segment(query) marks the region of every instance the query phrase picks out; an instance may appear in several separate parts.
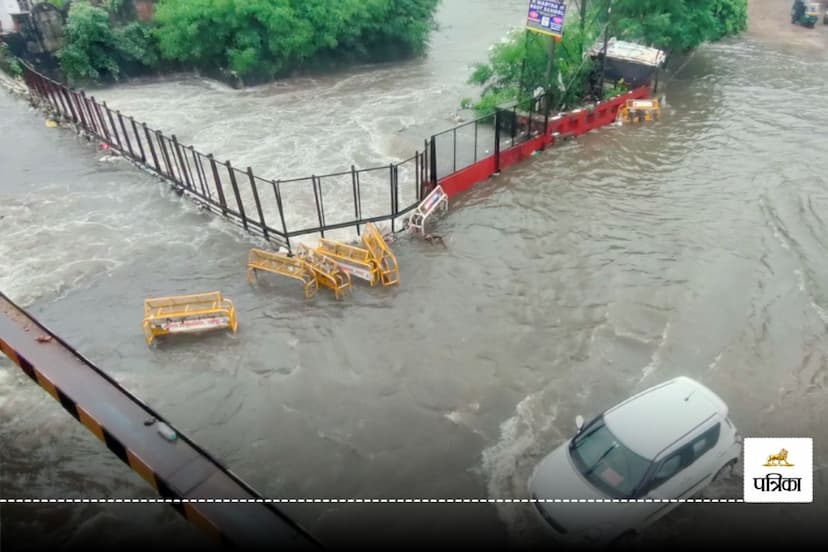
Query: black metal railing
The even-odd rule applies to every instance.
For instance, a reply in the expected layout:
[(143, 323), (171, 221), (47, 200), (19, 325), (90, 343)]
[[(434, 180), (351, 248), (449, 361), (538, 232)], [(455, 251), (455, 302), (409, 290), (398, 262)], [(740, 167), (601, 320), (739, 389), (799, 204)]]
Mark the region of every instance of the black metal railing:
[[(440, 180), (494, 154), (497, 173), (500, 152), (543, 133), (549, 122), (548, 94), (501, 107), (494, 114), (466, 122), (425, 140), (423, 150), (402, 162), (362, 169), (352, 166), (349, 171), (288, 180), (275, 180), (258, 177), (250, 167), (240, 168), (180, 143), (174, 134), (169, 137), (87, 95), (53, 80), (24, 64), (23, 77), (31, 93), (62, 119), (72, 122), (78, 129), (104, 142), (121, 154), (168, 181), (181, 193), (190, 196), (206, 208), (224, 217), (253, 234), (292, 249), (291, 238), (312, 234), (327, 235), (355, 227), (357, 235), (365, 224), (388, 221), (393, 232), (402, 229), (402, 217), (414, 209)], [(316, 212), (315, 223), (308, 224), (308, 214)]]

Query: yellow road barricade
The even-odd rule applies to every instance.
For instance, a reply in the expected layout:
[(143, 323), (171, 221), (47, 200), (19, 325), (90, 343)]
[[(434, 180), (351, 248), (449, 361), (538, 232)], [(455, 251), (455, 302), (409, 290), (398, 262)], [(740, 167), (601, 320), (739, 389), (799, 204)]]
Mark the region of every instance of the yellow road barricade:
[(368, 282), (372, 287), (380, 280), (380, 275), (377, 262), (373, 257), (370, 250), (353, 246), (339, 242), (329, 240), (322, 238), (314, 251), (336, 262), (342, 270), (346, 272), (352, 277), (359, 278)]
[(373, 223), (368, 223), (365, 227), (361, 239), (362, 243), (370, 252), (377, 265), (383, 286), (389, 286), (399, 284), (399, 269), (396, 258), (388, 246), (383, 236)]
[(341, 299), (346, 291), (351, 288), (351, 280), (349, 274), (341, 269), (337, 263), (331, 259), (313, 250), (302, 244), (297, 247), (297, 255), (308, 264), (314, 273), (318, 284), (332, 290), (337, 299)]
[(658, 99), (632, 99), (627, 101), (625, 105), (620, 108), (617, 116), (617, 120), (623, 123), (629, 123), (648, 122), (658, 120), (660, 115), (660, 104)]
[(151, 344), (155, 337), (169, 334), (202, 332), (217, 329), (228, 328), (235, 333), (237, 328), (237, 322), (233, 302), (223, 297), (219, 291), (192, 295), (145, 299), (144, 317), (142, 326), (147, 344)]
[(252, 283), (256, 277), (257, 271), (263, 271), (288, 277), (301, 281), (303, 285), (305, 297), (310, 298), (314, 296), (318, 289), (318, 282), (314, 272), (304, 259), (297, 257), (290, 257), (283, 254), (253, 248), (250, 252), (247, 267), (247, 280)]

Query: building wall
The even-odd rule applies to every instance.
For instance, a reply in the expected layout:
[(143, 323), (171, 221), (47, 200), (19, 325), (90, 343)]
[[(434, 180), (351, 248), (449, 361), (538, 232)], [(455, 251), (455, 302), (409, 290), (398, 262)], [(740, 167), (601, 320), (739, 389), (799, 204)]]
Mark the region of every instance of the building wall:
[(13, 22), (10, 15), (12, 13), (17, 13), (19, 10), (17, 0), (0, 0), (0, 24), (2, 27), (3, 32), (9, 32), (14, 29)]

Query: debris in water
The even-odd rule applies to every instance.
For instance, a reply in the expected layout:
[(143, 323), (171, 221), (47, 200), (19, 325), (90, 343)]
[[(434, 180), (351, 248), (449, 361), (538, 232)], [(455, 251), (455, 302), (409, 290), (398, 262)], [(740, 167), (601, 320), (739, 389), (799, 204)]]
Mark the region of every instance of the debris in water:
[(52, 336), (46, 335), (41, 335), (36, 338), (36, 341), (40, 343), (46, 343), (52, 341)]

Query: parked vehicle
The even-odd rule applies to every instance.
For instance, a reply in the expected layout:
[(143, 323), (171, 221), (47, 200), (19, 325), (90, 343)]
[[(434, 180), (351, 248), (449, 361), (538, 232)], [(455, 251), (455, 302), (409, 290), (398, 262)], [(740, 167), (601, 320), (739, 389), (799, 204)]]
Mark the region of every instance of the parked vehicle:
[(798, 24), (810, 28), (814, 27), (819, 18), (820, 4), (817, 2), (805, 2), (801, 0), (795, 0), (791, 9), (791, 24)]
[[(622, 502), (631, 499), (687, 499), (698, 494), (713, 481), (728, 475), (741, 456), (741, 435), (728, 417), (728, 407), (715, 393), (703, 385), (687, 377), (678, 377), (646, 390), (607, 410), (585, 425), (581, 416), (576, 419), (577, 433), (543, 459), (536, 467), (529, 482), (529, 489), (538, 513), (554, 537), (568, 543), (601, 546), (626, 540), (676, 507), (680, 502)], [(574, 502), (554, 502), (557, 498)]]

